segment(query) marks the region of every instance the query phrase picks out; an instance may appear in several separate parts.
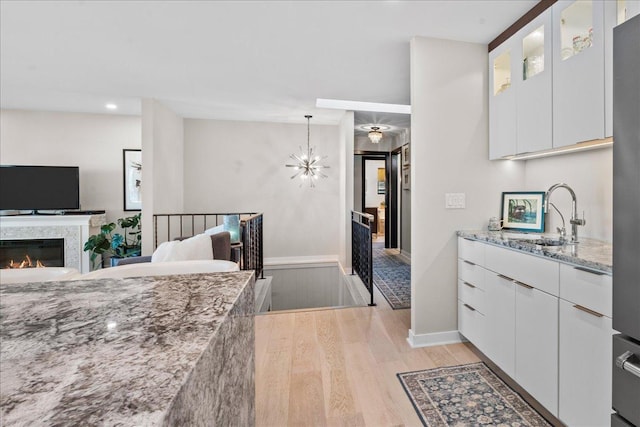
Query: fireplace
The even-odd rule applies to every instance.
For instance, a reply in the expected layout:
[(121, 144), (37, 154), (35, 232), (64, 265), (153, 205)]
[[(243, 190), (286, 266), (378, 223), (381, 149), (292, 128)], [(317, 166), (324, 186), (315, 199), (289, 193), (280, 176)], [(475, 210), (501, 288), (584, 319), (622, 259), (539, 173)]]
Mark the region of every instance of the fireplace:
[(45, 267), (64, 267), (65, 261), (64, 251), (65, 243), (63, 238), (47, 238), (45, 239), (18, 239), (0, 240), (0, 268), (18, 268), (21, 264), (25, 267), (35, 267), (38, 261)]

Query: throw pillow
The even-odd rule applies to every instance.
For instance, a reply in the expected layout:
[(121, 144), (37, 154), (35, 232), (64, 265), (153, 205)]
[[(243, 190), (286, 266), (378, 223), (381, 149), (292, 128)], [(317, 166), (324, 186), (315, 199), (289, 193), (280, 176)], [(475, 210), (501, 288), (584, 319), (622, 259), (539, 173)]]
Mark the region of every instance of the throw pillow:
[(152, 256), (152, 262), (180, 261), (193, 260), (213, 260), (213, 254), (211, 236), (204, 234), (200, 234), (185, 240), (166, 242), (160, 245), (156, 250)]

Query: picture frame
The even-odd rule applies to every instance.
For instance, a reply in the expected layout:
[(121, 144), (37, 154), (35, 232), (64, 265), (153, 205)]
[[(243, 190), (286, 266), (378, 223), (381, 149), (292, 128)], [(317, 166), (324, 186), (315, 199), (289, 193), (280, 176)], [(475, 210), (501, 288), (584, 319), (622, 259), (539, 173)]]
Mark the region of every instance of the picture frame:
[(407, 144), (403, 146), (402, 146), (401, 150), (402, 156), (402, 166), (407, 168), (410, 164), (410, 146), (411, 145)]
[(502, 192), (502, 211), (503, 228), (511, 230), (540, 233), (544, 232), (544, 202), (545, 192), (535, 191), (526, 191), (522, 192)]
[(123, 201), (124, 211), (140, 211), (142, 207), (141, 193), (142, 191), (141, 182), (142, 177), (141, 173), (142, 165), (141, 149), (123, 149)]
[(411, 189), (410, 182), (410, 167), (404, 167), (402, 170), (402, 186), (403, 190), (409, 190)]

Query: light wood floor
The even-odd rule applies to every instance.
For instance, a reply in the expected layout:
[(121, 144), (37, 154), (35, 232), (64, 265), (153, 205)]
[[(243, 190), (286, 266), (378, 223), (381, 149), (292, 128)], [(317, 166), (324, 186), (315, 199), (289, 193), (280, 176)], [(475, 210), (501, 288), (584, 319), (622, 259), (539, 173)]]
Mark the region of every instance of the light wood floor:
[(457, 344), (416, 349), (411, 349), (406, 340), (410, 326), (410, 310), (392, 310), (376, 288), (375, 298), (379, 306), (292, 312), (256, 316), (256, 426), (421, 426), (420, 422), (411, 403), (396, 376), (397, 373), (476, 362), (480, 360), (463, 344)]

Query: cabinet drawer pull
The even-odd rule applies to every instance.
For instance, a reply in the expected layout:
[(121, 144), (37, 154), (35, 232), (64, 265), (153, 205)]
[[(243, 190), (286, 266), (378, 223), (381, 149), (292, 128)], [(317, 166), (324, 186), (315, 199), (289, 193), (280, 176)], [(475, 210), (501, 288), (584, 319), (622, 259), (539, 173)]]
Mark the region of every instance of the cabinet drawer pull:
[(524, 283), (518, 281), (514, 281), (514, 283), (518, 285), (527, 289), (534, 289), (534, 287)]
[(501, 279), (513, 282), (513, 279), (507, 276), (500, 274), (496, 275)]
[(477, 311), (474, 308), (467, 304), (463, 304), (465, 307), (472, 311)]
[(464, 260), (464, 262), (470, 265), (475, 266), (476, 264), (470, 261), (466, 260)]
[(601, 276), (601, 275), (605, 275), (607, 273), (600, 271), (591, 269), (584, 267), (574, 267), (574, 269), (585, 272)]
[(580, 305), (577, 304), (572, 306), (577, 309), (592, 315), (599, 318), (603, 317), (603, 314), (601, 314), (595, 311), (589, 309)]
[(477, 287), (473, 285), (465, 281), (466, 282), (463, 282), (465, 285), (471, 288), (475, 288)]

